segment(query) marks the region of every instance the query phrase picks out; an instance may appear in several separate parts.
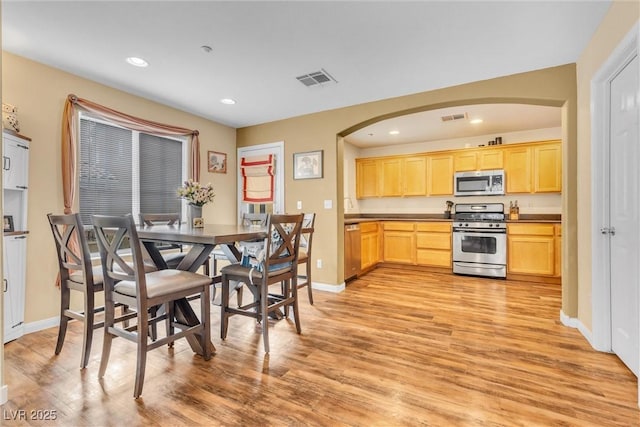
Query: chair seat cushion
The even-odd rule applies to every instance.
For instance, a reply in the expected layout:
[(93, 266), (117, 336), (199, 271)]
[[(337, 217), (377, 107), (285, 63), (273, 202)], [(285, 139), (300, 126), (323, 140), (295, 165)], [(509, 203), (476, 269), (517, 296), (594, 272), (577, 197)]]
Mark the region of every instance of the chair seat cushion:
[[(207, 276), (187, 271), (179, 270), (167, 269), (151, 272), (146, 274), (147, 298), (153, 298), (193, 289), (194, 293), (199, 292), (202, 287), (211, 284), (211, 278)], [(114, 286), (115, 292), (134, 297), (137, 295), (137, 289), (134, 281), (121, 281)]]
[[(101, 287), (103, 284), (103, 274), (102, 265), (92, 267), (92, 273), (94, 285), (96, 286), (100, 285)], [(82, 284), (84, 283), (84, 275), (82, 271), (75, 271), (68, 276), (70, 280), (77, 283)]]
[[(245, 267), (238, 263), (226, 266), (221, 269), (221, 273), (224, 277), (225, 274), (236, 276), (245, 277), (249, 280), (255, 283), (263, 279), (262, 272), (255, 268)], [(280, 264), (271, 266), (268, 275), (271, 276), (275, 276), (286, 272), (290, 270), (290, 264)], [(249, 278), (251, 273), (251, 280)]]

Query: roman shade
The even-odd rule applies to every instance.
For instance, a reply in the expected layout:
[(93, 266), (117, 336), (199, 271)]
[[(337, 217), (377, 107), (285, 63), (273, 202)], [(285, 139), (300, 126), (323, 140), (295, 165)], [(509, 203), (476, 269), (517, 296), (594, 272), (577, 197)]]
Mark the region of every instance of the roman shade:
[(242, 157), (240, 165), (243, 183), (243, 201), (249, 203), (261, 203), (274, 201), (274, 185), (275, 165), (274, 156), (270, 154), (262, 156)]

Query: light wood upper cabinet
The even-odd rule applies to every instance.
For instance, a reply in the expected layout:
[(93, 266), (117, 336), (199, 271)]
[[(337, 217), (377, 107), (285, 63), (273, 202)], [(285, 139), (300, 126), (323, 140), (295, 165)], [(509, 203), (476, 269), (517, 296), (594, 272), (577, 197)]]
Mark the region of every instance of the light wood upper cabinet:
[(516, 147), (504, 149), (504, 164), (506, 187), (506, 193), (530, 193), (532, 188), (531, 181), (531, 149), (529, 146), (521, 147)]
[(534, 183), (534, 187), (533, 191), (537, 193), (544, 192), (560, 192), (562, 189), (562, 152), (560, 143), (550, 143), (546, 144), (537, 145), (533, 147), (533, 155), (534, 165), (533, 169)]
[(477, 160), (477, 170), (485, 170), (504, 169), (504, 150), (501, 148), (493, 148), (491, 149), (482, 149), (478, 151)]
[(428, 195), (453, 195), (453, 154), (447, 153), (446, 154), (428, 155), (427, 180), (427, 189)]
[(454, 172), (484, 170), (503, 169), (504, 165), (503, 158), (503, 149), (499, 148), (481, 148), (477, 149), (467, 149), (454, 151)]
[(461, 150), (454, 154), (454, 172), (469, 171), (475, 171), (477, 168), (477, 159), (478, 155), (477, 151), (473, 150)]
[(402, 195), (402, 180), (403, 172), (402, 168), (403, 164), (402, 159), (398, 157), (399, 158), (387, 158), (380, 160), (380, 169), (381, 173), (380, 186), (381, 189), (380, 196), (385, 197), (397, 197)]
[(403, 164), (404, 173), (403, 178), (403, 190), (402, 194), (405, 196), (425, 196), (427, 193), (427, 156), (423, 155), (404, 157)]
[(376, 159), (356, 159), (356, 196), (358, 199), (365, 198), (378, 197), (379, 177), (378, 169), (379, 163)]
[(562, 192), (562, 146), (559, 140), (538, 142), (446, 151), (419, 154), (356, 159), (356, 198), (415, 196), (436, 196), (453, 195), (453, 180), (454, 172), (484, 170), (505, 169), (506, 194)]

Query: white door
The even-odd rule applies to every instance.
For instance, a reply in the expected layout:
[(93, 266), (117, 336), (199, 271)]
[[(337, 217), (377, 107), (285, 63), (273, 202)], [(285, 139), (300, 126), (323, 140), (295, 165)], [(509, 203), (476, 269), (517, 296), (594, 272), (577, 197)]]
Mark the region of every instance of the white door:
[[(278, 142), (238, 148), (238, 174), (237, 178), (238, 186), (238, 221), (241, 220), (243, 213), (274, 213), (279, 214), (284, 212), (284, 142)], [(274, 203), (247, 203), (243, 201), (243, 179), (240, 166), (242, 157), (262, 156), (272, 154), (275, 160), (274, 199)]]
[(611, 275), (611, 325), (612, 349), (625, 364), (638, 376), (640, 364), (639, 334), (640, 330), (639, 307), (640, 267), (640, 254), (638, 238), (640, 231), (639, 199), (640, 195), (640, 176), (638, 172), (640, 159), (639, 134), (640, 95), (639, 82), (640, 73), (638, 56), (636, 56), (615, 76), (610, 85), (610, 189), (610, 219), (609, 223)]

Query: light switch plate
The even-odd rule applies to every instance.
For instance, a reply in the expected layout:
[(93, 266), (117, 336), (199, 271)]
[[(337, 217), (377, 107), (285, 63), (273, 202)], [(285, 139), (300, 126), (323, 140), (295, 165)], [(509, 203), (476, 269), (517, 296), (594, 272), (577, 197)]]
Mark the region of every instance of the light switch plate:
[(297, 209), (300, 210), (302, 209), (302, 201), (297, 201)]
[(324, 208), (327, 209), (332, 209), (332, 200), (324, 200)]

